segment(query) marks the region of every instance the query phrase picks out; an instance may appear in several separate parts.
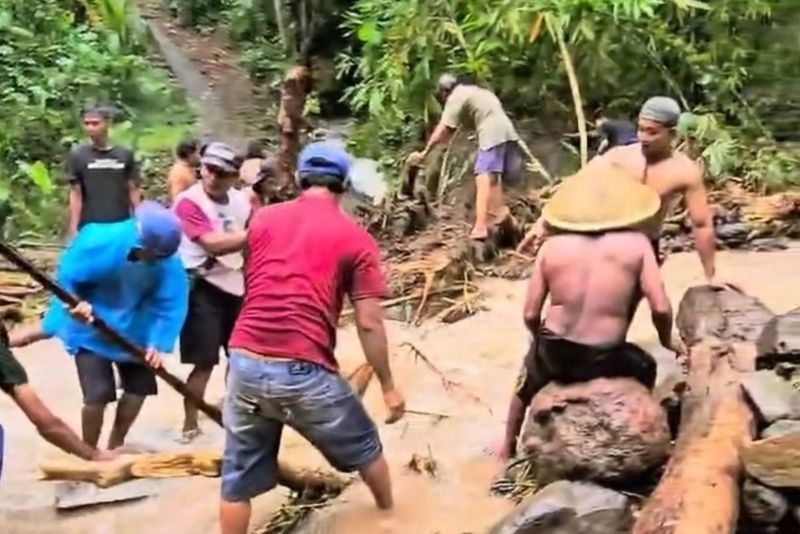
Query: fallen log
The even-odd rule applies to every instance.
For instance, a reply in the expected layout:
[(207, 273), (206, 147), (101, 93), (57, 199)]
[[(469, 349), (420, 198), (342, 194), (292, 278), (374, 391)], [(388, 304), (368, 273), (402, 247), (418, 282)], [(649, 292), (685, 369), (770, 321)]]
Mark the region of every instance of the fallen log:
[(759, 300), (736, 291), (703, 286), (690, 288), (682, 300), (678, 312), (677, 323), (681, 336), (689, 347), (689, 363), (688, 388), (684, 396), (677, 442), (662, 479), (639, 515), (633, 530), (634, 534), (715, 534), (734, 533), (737, 524), (740, 498), (741, 448), (752, 440), (755, 431), (752, 413), (741, 392), (740, 381), (743, 374), (755, 370), (755, 342), (764, 326), (774, 316)]
[[(210, 477), (219, 476), (221, 467), (222, 455), (221, 451), (176, 452), (124, 455), (112, 462), (93, 462), (71, 457), (62, 457), (42, 462), (39, 467), (39, 478), (46, 480), (64, 480), (90, 482), (104, 488), (113, 486), (135, 478), (164, 478), (199, 475)], [(280, 460), (278, 477), (280, 484), (296, 492), (314, 495), (338, 494), (349, 484), (349, 480), (334, 473), (297, 467)], [(347, 375), (347, 380), (360, 397), (364, 394), (374, 374), (373, 368), (365, 362)]]

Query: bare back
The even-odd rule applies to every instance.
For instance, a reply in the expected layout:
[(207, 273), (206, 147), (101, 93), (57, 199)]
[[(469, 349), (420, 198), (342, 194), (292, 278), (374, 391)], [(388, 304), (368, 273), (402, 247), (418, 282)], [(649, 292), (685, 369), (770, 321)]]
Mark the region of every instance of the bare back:
[(629, 314), (633, 299), (638, 299), (638, 291), (646, 254), (654, 255), (646, 237), (641, 232), (621, 231), (595, 236), (573, 234), (553, 235), (541, 249), (542, 274), (550, 295), (550, 306), (546, 314), (545, 326), (555, 333), (575, 342), (596, 345), (616, 344), (625, 340), (630, 320)]

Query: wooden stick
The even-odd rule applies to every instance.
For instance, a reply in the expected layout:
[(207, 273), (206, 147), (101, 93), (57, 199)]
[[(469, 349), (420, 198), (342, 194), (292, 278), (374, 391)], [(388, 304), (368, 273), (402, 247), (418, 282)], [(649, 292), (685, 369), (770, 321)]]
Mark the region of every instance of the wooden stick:
[[(62, 301), (71, 307), (78, 305), (79, 299), (67, 291), (25, 258), (13, 247), (0, 240), (0, 253), (11, 262), (31, 276), (34, 280), (53, 293)], [(222, 427), (222, 415), (218, 408), (207, 403), (191, 391), (184, 382), (163, 368), (154, 368), (154, 373), (179, 393), (182, 397), (187, 399), (212, 420)], [(131, 342), (113, 329), (99, 317), (95, 317), (90, 325), (112, 342), (130, 354), (136, 360), (141, 363), (145, 363), (145, 351)]]

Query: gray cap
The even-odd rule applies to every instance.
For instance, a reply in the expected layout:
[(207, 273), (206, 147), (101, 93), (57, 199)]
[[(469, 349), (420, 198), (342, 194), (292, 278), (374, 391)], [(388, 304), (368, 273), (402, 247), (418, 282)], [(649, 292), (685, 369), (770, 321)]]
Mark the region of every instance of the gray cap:
[(453, 90), (459, 83), (457, 77), (449, 73), (445, 73), (440, 76), (437, 82), (437, 91), (449, 92)]
[(655, 121), (670, 127), (673, 127), (677, 125), (681, 112), (679, 104), (673, 99), (669, 97), (659, 96), (649, 98), (642, 107), (639, 116), (640, 118)]
[(233, 174), (238, 173), (242, 163), (242, 159), (233, 148), (224, 143), (218, 142), (211, 142), (202, 149), (201, 164), (214, 168), (226, 173)]

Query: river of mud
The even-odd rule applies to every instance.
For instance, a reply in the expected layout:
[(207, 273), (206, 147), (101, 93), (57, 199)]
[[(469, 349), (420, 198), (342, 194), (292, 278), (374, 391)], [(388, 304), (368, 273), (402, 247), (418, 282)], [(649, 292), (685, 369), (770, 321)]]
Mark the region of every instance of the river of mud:
[[(439, 414), (446, 418), (411, 414), (393, 426), (379, 425), (394, 478), (397, 509), (389, 515), (376, 512), (363, 484), (354, 484), (327, 508), (317, 512), (302, 532), (347, 533), (455, 534), (483, 532), (513, 506), (508, 501), (487, 495), (494, 464), (483, 452), (501, 433), (509, 394), (528, 339), (520, 316), (525, 283), (493, 279), (482, 282), (487, 310), (452, 325), (429, 322), (415, 328), (392, 322), (388, 323), (396, 379), (406, 395), (408, 409)], [(57, 452), (42, 440), (7, 397), (0, 398), (0, 419), (6, 430), (5, 466), (0, 485), (0, 533), (133, 534), (144, 530), (152, 534), (205, 533), (217, 531), (218, 480), (198, 477), (158, 481), (159, 496), (133, 503), (93, 508), (68, 514), (55, 514), (53, 503), (55, 483), (35, 481), (37, 461)], [(719, 252), (719, 275), (759, 298), (775, 312), (783, 312), (800, 304), (800, 286), (794, 283), (800, 261), (800, 242), (785, 251), (763, 253)], [(48, 405), (75, 428), (79, 428), (80, 393), (71, 359), (52, 341), (44, 341), (18, 352), (33, 384)], [(130, 443), (159, 450), (175, 450), (183, 410), (179, 397), (165, 386), (157, 398), (148, 401), (130, 436)], [(684, 290), (702, 279), (696, 254), (671, 255), (664, 268), (668, 290), (676, 307)], [(662, 376), (676, 369), (669, 354), (659, 351), (647, 308), (642, 305), (628, 337), (658, 355)], [(298, 437), (289, 433), (283, 453), (294, 465), (325, 466), (324, 460)], [(352, 326), (342, 329), (337, 353), (344, 370), (351, 370), (364, 359)], [(264, 525), (285, 495), (278, 490), (255, 500), (254, 525)], [(438, 466), (438, 477), (415, 473), (405, 467), (414, 454), (433, 456)], [(222, 447), (222, 432), (205, 420), (205, 434), (189, 448)], [(378, 422), (385, 415), (379, 388), (373, 383), (364, 397), (369, 411)], [(454, 385), (446, 389), (441, 378), (415, 357), (404, 344), (409, 342), (426, 355)], [(222, 395), (222, 372), (215, 372), (208, 397), (213, 401)], [(188, 370), (171, 361), (169, 367), (183, 377)]]

